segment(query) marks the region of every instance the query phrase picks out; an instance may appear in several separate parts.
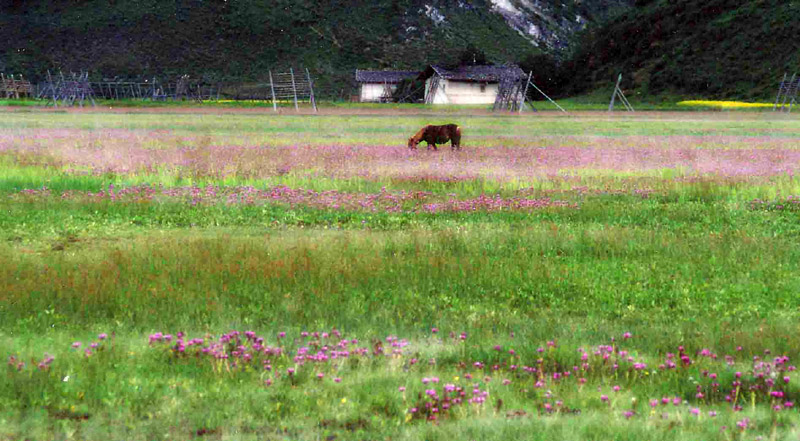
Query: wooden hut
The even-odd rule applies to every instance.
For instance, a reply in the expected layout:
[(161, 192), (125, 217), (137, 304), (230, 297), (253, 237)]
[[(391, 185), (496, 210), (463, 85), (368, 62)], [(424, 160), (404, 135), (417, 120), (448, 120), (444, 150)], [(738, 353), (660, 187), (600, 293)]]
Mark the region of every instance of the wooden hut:
[(360, 86), (360, 102), (386, 102), (390, 101), (399, 83), (404, 80), (417, 78), (421, 73), (418, 71), (399, 71), (377, 70), (363, 70), (357, 69), (355, 74), (356, 80)]
[(524, 79), (526, 75), (518, 66), (511, 64), (505, 65), (484, 65), (462, 66), (450, 70), (438, 65), (430, 65), (419, 75), (419, 79), (425, 80), (425, 103), (432, 104), (494, 104), (502, 84), (508, 84), (517, 82)]

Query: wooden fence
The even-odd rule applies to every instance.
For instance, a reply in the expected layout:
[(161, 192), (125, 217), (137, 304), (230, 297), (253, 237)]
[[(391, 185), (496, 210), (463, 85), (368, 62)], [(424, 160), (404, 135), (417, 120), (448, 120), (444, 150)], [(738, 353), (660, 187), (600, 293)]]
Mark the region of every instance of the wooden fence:
[(212, 84), (183, 75), (174, 82), (160, 82), (157, 78), (137, 79), (104, 78), (100, 81), (90, 81), (87, 72), (65, 74), (60, 72), (54, 76), (48, 71), (46, 80), (34, 85), (19, 78), (2, 76), (0, 84), (0, 96), (19, 98), (24, 95), (50, 100), (55, 106), (62, 105), (83, 104), (84, 100), (94, 103), (94, 99), (117, 100), (125, 99), (162, 101), (171, 100), (189, 100), (198, 101), (228, 99), (233, 100), (257, 100), (271, 102), (276, 112), (279, 105), (291, 104), (298, 110), (301, 103), (308, 103), (317, 111), (313, 80), (308, 69), (295, 70), (289, 67), (288, 71), (267, 72), (268, 82), (252, 83), (220, 83)]
[(4, 74), (0, 73), (0, 94), (6, 98), (12, 98), (19, 99), (22, 97), (30, 97), (33, 93), (33, 85), (28, 81), (23, 79), (21, 75), (17, 78), (13, 75), (6, 77)]

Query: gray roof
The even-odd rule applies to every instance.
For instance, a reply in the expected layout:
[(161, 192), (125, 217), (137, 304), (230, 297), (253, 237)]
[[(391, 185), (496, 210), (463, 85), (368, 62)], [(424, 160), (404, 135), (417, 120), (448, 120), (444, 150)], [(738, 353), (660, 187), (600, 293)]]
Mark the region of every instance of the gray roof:
[(405, 79), (414, 79), (420, 75), (420, 71), (393, 71), (383, 70), (379, 71), (363, 70), (357, 69), (355, 77), (357, 82), (362, 83), (398, 83)]
[(436, 65), (431, 65), (424, 71), (420, 74), (420, 78), (427, 78), (437, 74), (443, 78), (449, 80), (464, 81), (487, 82), (499, 82), (501, 77), (506, 76), (510, 76), (515, 79), (521, 78), (525, 76), (525, 72), (515, 64), (507, 64), (505, 65), (486, 65), (462, 66), (452, 69), (445, 69), (444, 67)]

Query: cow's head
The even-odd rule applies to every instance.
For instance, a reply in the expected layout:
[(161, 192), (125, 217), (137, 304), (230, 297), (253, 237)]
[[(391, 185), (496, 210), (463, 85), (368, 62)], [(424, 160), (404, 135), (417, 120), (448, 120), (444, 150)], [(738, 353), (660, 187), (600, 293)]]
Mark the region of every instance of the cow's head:
[(412, 137), (408, 139), (408, 148), (411, 149), (416, 149), (419, 142), (419, 140), (418, 140), (413, 137)]

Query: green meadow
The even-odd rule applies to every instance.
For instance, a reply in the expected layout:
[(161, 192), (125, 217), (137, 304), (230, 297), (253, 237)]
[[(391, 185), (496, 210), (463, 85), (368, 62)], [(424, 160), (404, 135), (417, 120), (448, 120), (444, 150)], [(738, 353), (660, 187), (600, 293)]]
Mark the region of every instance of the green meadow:
[[(800, 436), (800, 377), (794, 367), (800, 357), (800, 178), (800, 119), (793, 115), (744, 112), (598, 112), (495, 114), (474, 110), (339, 108), (312, 115), (206, 107), (198, 108), (72, 110), (0, 109), (0, 353), (7, 361), (0, 383), (0, 440), (103, 439), (516, 439), (789, 440)], [(406, 141), (421, 125), (452, 123), (463, 127), (463, 150), (407, 150)]]

